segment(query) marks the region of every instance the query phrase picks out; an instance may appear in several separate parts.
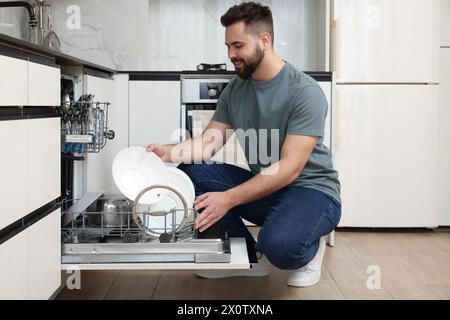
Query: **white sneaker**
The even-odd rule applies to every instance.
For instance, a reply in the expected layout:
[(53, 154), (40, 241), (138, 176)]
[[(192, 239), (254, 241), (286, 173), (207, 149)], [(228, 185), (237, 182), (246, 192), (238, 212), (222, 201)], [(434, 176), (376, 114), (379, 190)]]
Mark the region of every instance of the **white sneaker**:
[(299, 269), (295, 270), (289, 270), (287, 283), (289, 286), (300, 287), (305, 287), (314, 285), (319, 282), (321, 275), (321, 270), (322, 262), (324, 255), (326, 247), (326, 242), (322, 236), (319, 241), (319, 248), (313, 260), (303, 267)]
[(258, 263), (250, 263), (251, 268), (249, 269), (230, 270), (226, 269), (198, 270), (194, 273), (201, 278), (215, 279), (243, 276), (248, 277), (261, 277), (269, 275), (269, 266), (267, 261), (264, 256), (263, 258), (259, 259)]

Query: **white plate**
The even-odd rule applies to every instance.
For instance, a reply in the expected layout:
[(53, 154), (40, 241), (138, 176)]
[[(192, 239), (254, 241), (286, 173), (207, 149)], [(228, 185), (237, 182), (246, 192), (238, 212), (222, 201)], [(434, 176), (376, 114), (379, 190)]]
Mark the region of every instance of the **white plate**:
[[(142, 147), (130, 147), (119, 152), (114, 159), (112, 166), (112, 171), (114, 180), (119, 190), (128, 198), (133, 201), (135, 200), (137, 195), (144, 189), (150, 186), (159, 184), (166, 185), (170, 183), (169, 174), (167, 168), (160, 158), (153, 153), (149, 153)], [(139, 200), (139, 204), (150, 204), (158, 202), (168, 191), (165, 189), (158, 188), (146, 192)]]
[(187, 203), (188, 208), (192, 208), (195, 198), (195, 190), (194, 185), (188, 175), (178, 168), (168, 167), (167, 169), (169, 173), (170, 181), (170, 186), (182, 194)]
[[(176, 168), (168, 167), (168, 169), (170, 180), (169, 186), (181, 193), (187, 204), (188, 209), (192, 209), (195, 198), (195, 189), (193, 184), (189, 177), (182, 171)], [(175, 224), (177, 228), (182, 223), (184, 215), (184, 207), (182, 201), (175, 193), (168, 191), (168, 193), (162, 197), (162, 199), (156, 203), (139, 207), (139, 211), (143, 210), (147, 212), (156, 211), (168, 211), (175, 208), (182, 210), (176, 211)], [(160, 234), (166, 232), (171, 234), (172, 228), (172, 215), (170, 214), (165, 217), (159, 216), (155, 216), (147, 215), (147, 221), (143, 221), (142, 214), (141, 218), (143, 225), (150, 229), (150, 232), (154, 234)]]

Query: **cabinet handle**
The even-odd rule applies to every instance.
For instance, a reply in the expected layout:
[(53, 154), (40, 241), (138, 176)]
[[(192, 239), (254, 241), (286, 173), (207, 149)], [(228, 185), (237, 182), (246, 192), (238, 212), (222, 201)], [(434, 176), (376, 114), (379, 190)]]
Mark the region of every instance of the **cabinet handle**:
[(332, 69), (335, 73), (335, 74), (338, 81), (340, 77), (341, 65), (341, 22), (339, 19), (335, 19), (332, 24), (333, 34), (333, 52), (332, 57), (333, 57), (332, 61), (333, 61)]

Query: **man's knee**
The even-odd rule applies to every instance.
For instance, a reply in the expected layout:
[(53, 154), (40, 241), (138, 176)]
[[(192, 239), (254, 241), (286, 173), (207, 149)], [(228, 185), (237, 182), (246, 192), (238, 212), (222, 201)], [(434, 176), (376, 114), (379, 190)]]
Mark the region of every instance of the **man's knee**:
[(308, 263), (306, 254), (308, 247), (307, 243), (298, 244), (298, 241), (294, 241), (289, 237), (278, 232), (262, 232), (258, 235), (257, 249), (266, 256), (273, 266), (278, 268), (287, 270), (300, 268)]
[(193, 170), (195, 170), (195, 165), (193, 164), (186, 164), (182, 163), (177, 166), (177, 167), (180, 171), (181, 170), (187, 174)]
[(214, 165), (210, 165), (203, 163), (198, 164), (181, 164), (176, 167), (186, 173), (193, 183), (197, 194), (198, 195), (205, 192), (216, 191), (222, 191), (214, 185), (210, 185), (221, 181), (222, 177), (221, 177), (217, 167)]
[(205, 175), (206, 170), (209, 169), (204, 165), (206, 164), (182, 164), (184, 163), (177, 165), (177, 168), (187, 174), (194, 184), (196, 184), (198, 179)]

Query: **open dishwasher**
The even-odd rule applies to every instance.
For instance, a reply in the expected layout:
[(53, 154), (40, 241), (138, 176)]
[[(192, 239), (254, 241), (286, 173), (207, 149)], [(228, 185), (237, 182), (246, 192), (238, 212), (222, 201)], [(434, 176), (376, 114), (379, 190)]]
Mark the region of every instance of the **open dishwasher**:
[[(170, 186), (156, 185), (145, 188), (134, 201), (118, 198), (113, 210), (107, 205), (98, 205), (107, 198), (112, 199), (100, 192), (92, 192), (85, 195), (62, 213), (62, 269), (71, 269), (75, 267), (82, 270), (97, 269), (250, 269), (245, 239), (241, 238), (231, 238), (217, 225), (210, 228), (209, 232), (199, 233), (194, 227), (194, 221), (198, 213), (192, 208), (188, 207), (182, 195)], [(139, 204), (140, 197), (155, 188), (164, 189), (179, 197), (184, 207), (163, 211), (150, 211), (143, 205)], [(164, 222), (161, 227), (153, 227), (148, 221), (156, 216)]]
[[(198, 214), (192, 207), (192, 203), (184, 197), (182, 190), (165, 185), (146, 184), (137, 188), (140, 192), (137, 197), (123, 194), (118, 195), (120, 203), (115, 209), (103, 204), (110, 195), (100, 192), (88, 192), (95, 189), (87, 185), (89, 168), (87, 162), (97, 159), (105, 145), (115, 138), (115, 133), (110, 128), (109, 116), (115, 112), (110, 101), (102, 102), (94, 101), (95, 96), (106, 97), (101, 88), (109, 86), (109, 78), (92, 81), (80, 70), (68, 68), (61, 82), (61, 96), (64, 97), (60, 108), (62, 133), (62, 153), (61, 202), (62, 206), (61, 229), (61, 259), (62, 269), (183, 269), (250, 269), (245, 238), (231, 238), (224, 231), (217, 227), (212, 227), (203, 233), (198, 233), (193, 227), (195, 218)], [(156, 189), (164, 189), (176, 199), (177, 206), (167, 206), (163, 209), (154, 210), (149, 206), (139, 204), (139, 198)], [(164, 222), (157, 225), (148, 223), (156, 218)], [(100, 81), (102, 85), (100, 89), (93, 85)]]

